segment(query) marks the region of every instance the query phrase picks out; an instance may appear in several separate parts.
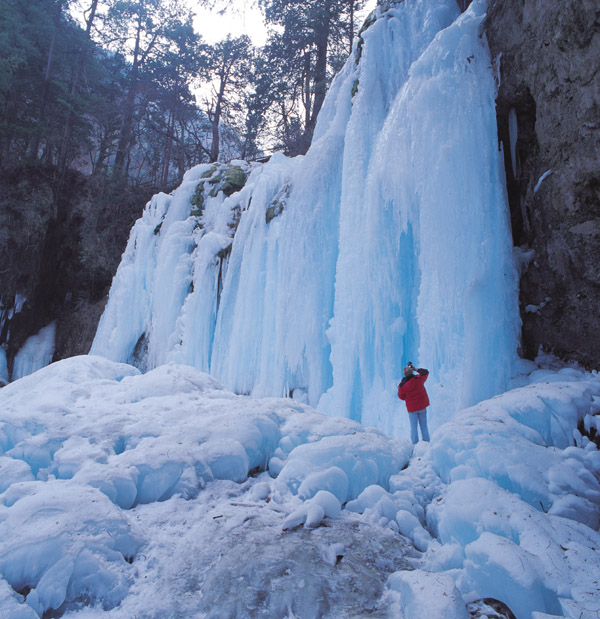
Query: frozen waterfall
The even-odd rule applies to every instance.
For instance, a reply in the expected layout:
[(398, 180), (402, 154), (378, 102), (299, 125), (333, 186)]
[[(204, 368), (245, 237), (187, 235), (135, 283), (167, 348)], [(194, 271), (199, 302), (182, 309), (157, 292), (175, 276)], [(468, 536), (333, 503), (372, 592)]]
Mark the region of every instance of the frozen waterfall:
[(352, 418), (396, 436), (407, 433), (408, 421), (395, 390), (408, 360), (430, 369), (431, 422), (434, 428), (458, 410), (504, 390), (510, 376), (519, 338), (518, 279), (514, 264), (502, 158), (498, 146), (495, 109), (495, 85), (488, 47), (481, 28), (486, 4), (476, 0), (462, 16), (453, 0), (407, 0), (386, 10), (379, 8), (331, 87), (319, 118), (312, 146), (306, 156), (290, 159), (278, 154), (267, 164), (200, 165), (188, 172), (180, 188), (171, 195), (155, 195), (134, 227), (90, 352), (148, 368), (171, 362), (190, 364), (210, 373), (235, 392), (301, 398), (328, 414)]

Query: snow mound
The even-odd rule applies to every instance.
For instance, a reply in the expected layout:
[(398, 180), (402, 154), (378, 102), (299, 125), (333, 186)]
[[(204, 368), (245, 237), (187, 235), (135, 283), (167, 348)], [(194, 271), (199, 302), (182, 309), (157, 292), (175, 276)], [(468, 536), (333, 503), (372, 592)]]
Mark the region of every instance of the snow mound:
[(421, 570), (414, 570), (405, 572), (396, 572), (390, 577), (388, 582), (391, 590), (399, 594), (403, 619), (421, 619), (425, 617), (451, 617), (455, 619), (468, 619), (467, 611), (463, 600), (450, 575), (425, 572)]
[[(280, 479), (253, 484), (251, 501), (263, 504), (274, 495), (281, 531), (303, 523), (309, 529), (340, 515), (342, 502), (371, 483), (389, 484), (389, 477), (408, 462), (412, 447), (345, 419), (327, 418), (304, 405), (277, 399), (255, 400), (228, 392), (209, 376), (188, 366), (163, 365), (143, 375), (135, 368), (90, 355), (57, 362), (0, 390), (0, 463), (2, 467), (0, 505), (0, 574), (14, 591), (7, 599), (13, 606), (24, 600), (40, 616), (52, 609), (60, 613), (87, 604), (109, 611), (124, 600), (135, 576), (136, 555), (148, 540), (131, 515), (139, 509), (177, 497), (190, 502), (221, 480), (240, 484), (268, 469), (269, 460), (281, 462)], [(343, 483), (329, 473), (335, 468)]]
[[(459, 413), (454, 420), (440, 427), (433, 436), (431, 446), (419, 452), (406, 470), (391, 478), (390, 488), (424, 507), (427, 531), (433, 538), (426, 548), (421, 565), (427, 572), (451, 574), (459, 591), (467, 601), (483, 598), (494, 598), (507, 604), (517, 617), (532, 617), (539, 613), (570, 617), (593, 616), (600, 608), (596, 577), (600, 564), (599, 542), (600, 477), (597, 465), (599, 453), (595, 445), (589, 441), (577, 447), (577, 425), (592, 413), (600, 388), (599, 376), (582, 372), (546, 371), (542, 383), (539, 374), (531, 375), (531, 385), (512, 390)], [(390, 580), (394, 589), (405, 593), (411, 586), (403, 576)], [(402, 531), (418, 545), (420, 529), (403, 527)], [(434, 595), (439, 581), (433, 580), (429, 594)], [(420, 580), (427, 597), (428, 577)]]
[(600, 527), (600, 483), (593, 471), (597, 471), (598, 451), (575, 448), (573, 430), (593, 405), (593, 396), (599, 396), (598, 382), (566, 382), (567, 374), (553, 373), (561, 380), (549, 380), (513, 390), (459, 413), (454, 420), (439, 429), (436, 442), (431, 448), (431, 458), (435, 470), (446, 483), (463, 479), (488, 478), (534, 507), (555, 515), (568, 517), (582, 522), (595, 529)]
[(323, 437), (320, 441), (300, 445), (292, 450), (278, 477), (279, 482), (286, 485), (302, 499), (309, 499), (321, 490), (330, 491), (342, 503), (355, 498), (368, 486), (375, 484), (387, 487), (391, 475), (398, 471), (410, 458), (412, 448), (405, 443), (391, 443), (388, 438), (373, 432), (361, 431), (347, 435)]
[(470, 601), (493, 598), (509, 606), (519, 619), (553, 614), (577, 618), (600, 609), (594, 578), (600, 567), (598, 530), (600, 451), (576, 429), (596, 426), (600, 381), (596, 374), (550, 370), (519, 379), (527, 384), (463, 411), (433, 434), (431, 444), (395, 440), (346, 418), (331, 418), (291, 399), (258, 399), (232, 394), (211, 377), (189, 366), (166, 365), (142, 375), (133, 367), (92, 356), (62, 360), (0, 390), (0, 576), (0, 607), (5, 615), (25, 618), (49, 614), (129, 618), (149, 608), (158, 615), (255, 616), (340, 617), (372, 613), (418, 617), (433, 599), (440, 616), (462, 618)]
[(59, 609), (66, 603), (83, 601), (108, 610), (120, 603), (127, 593), (131, 578), (126, 568), (133, 559), (142, 541), (132, 533), (129, 523), (123, 519), (120, 511), (100, 492), (93, 488), (56, 480), (48, 482), (28, 482), (16, 484), (0, 496), (0, 562), (0, 573), (15, 591), (26, 595), (26, 602), (41, 616), (47, 609)]

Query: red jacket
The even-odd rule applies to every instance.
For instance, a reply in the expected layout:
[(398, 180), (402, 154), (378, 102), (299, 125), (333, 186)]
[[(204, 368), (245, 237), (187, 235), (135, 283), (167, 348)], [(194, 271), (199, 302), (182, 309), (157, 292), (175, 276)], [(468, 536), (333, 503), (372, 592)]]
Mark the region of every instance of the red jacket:
[(407, 412), (416, 412), (424, 409), (430, 404), (427, 392), (425, 388), (424, 384), (428, 377), (429, 371), (420, 367), (417, 371), (420, 375), (405, 377), (398, 386), (398, 397), (406, 402)]

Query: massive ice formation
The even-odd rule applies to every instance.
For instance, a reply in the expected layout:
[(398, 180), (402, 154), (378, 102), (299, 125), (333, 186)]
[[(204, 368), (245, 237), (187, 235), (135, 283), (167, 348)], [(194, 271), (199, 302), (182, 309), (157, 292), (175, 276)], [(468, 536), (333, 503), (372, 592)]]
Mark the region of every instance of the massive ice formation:
[(398, 436), (407, 422), (394, 391), (407, 360), (429, 368), (434, 427), (457, 411), (505, 388), (517, 349), (519, 326), (515, 272), (494, 106), (495, 86), (488, 48), (481, 30), (484, 4), (477, 1), (461, 16), (453, 0), (407, 0), (387, 10), (377, 9), (375, 21), (363, 32), (350, 59), (334, 81), (320, 115), (312, 147), (304, 158), (287, 159), (280, 154), (264, 165), (234, 162), (229, 166), (198, 166), (187, 173), (181, 186), (170, 196), (156, 195), (134, 227), (91, 352), (147, 368), (170, 362), (186, 363), (209, 372), (234, 391), (256, 395), (293, 395), (333, 415), (348, 416)]

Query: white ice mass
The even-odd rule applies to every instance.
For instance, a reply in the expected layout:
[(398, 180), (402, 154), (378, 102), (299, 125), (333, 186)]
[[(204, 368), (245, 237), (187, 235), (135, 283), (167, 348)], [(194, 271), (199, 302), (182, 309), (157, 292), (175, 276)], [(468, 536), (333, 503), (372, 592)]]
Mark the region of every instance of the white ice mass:
[[(496, 130), (494, 73), (482, 27), (485, 4), (476, 0), (462, 16), (453, 0), (407, 0), (378, 11), (329, 91), (311, 148), (304, 158), (275, 157), (267, 164), (200, 165), (189, 171), (174, 194), (155, 196), (133, 228), (90, 354), (58, 362), (0, 389), (0, 617), (158, 618), (202, 617), (466, 619), (490, 597), (507, 604), (519, 619), (596, 618), (600, 615), (600, 452), (585, 434), (600, 430), (600, 376), (569, 367), (518, 360), (517, 280)], [(407, 416), (395, 393), (402, 368), (409, 359), (430, 369), (432, 443), (409, 444)]]
[[(12, 377), (13, 380), (26, 376), (46, 366), (51, 362), (54, 351), (56, 323), (52, 322), (35, 334), (28, 338), (15, 356), (13, 364)], [(0, 381), (2, 378), (2, 371), (0, 367)]]

